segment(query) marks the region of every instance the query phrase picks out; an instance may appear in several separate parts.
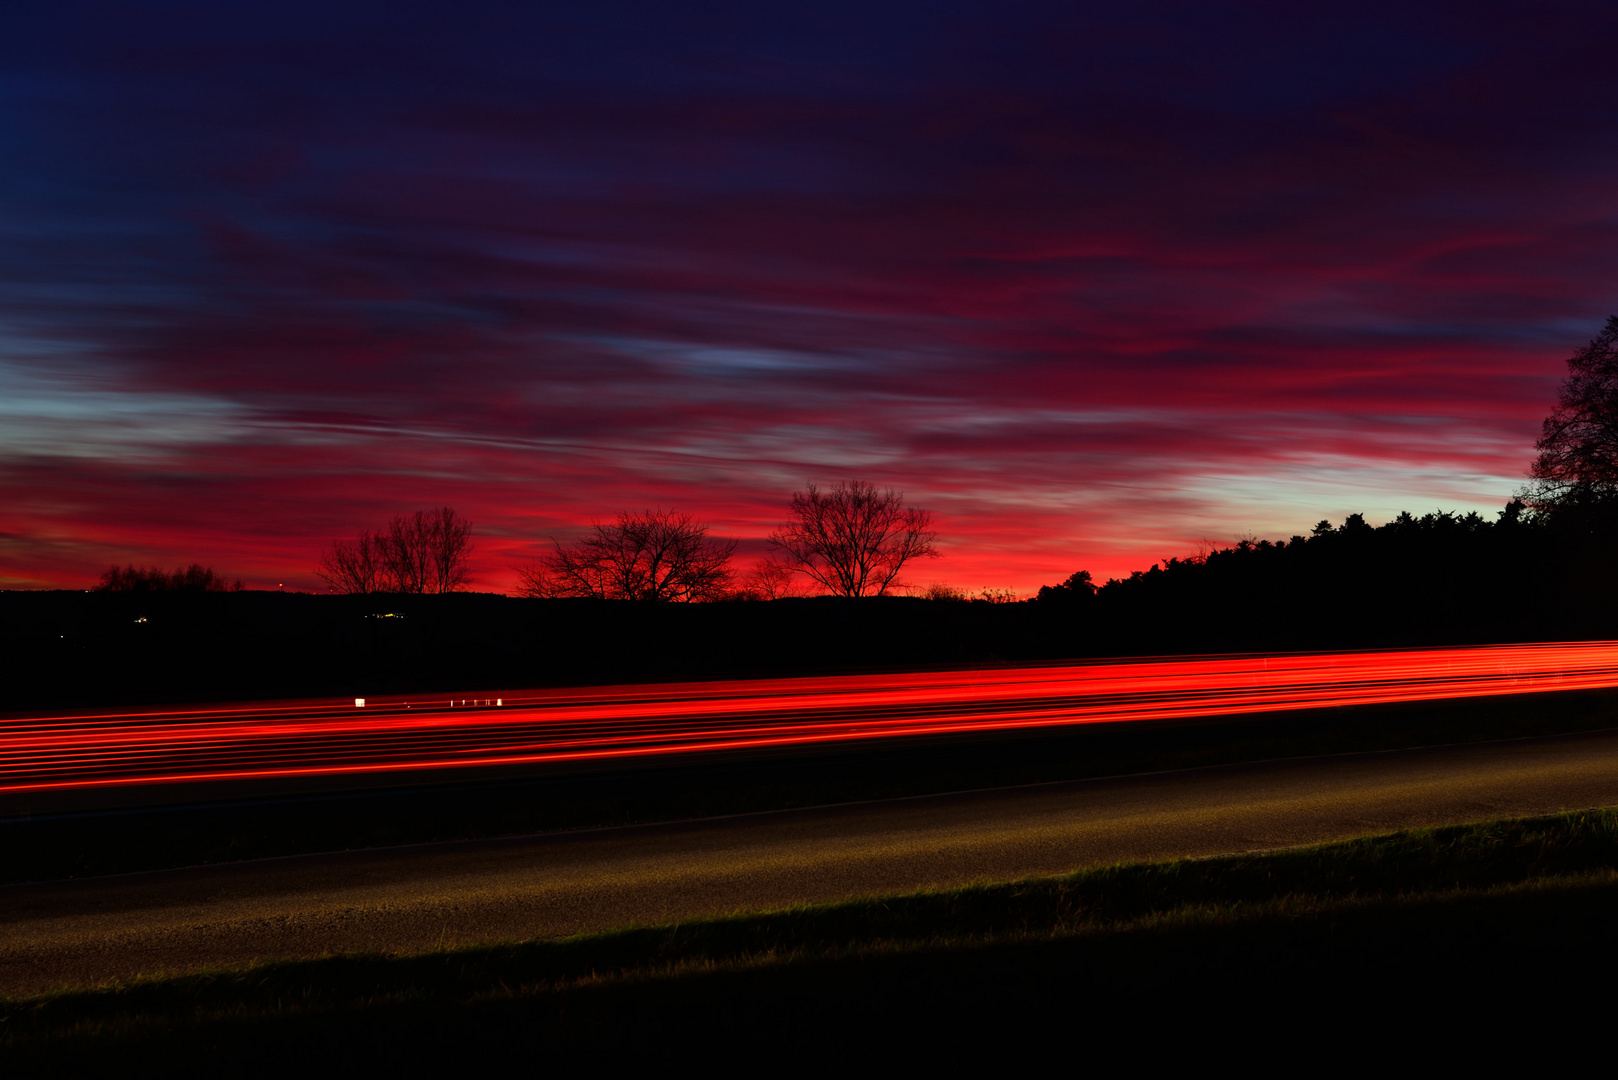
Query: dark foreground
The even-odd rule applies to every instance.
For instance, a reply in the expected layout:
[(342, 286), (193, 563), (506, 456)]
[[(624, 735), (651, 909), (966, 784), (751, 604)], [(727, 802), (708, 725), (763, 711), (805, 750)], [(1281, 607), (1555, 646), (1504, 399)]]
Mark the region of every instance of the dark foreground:
[(0, 887), (0, 995), (23, 995), (273, 959), (294, 960), (357, 951), (404, 955), (498, 940), (544, 939), (722, 915), (1047, 875), (1117, 864), (1262, 851), (1471, 819), (1552, 813), (1618, 803), (1618, 730), (1366, 754), (1313, 757), (619, 828), (355, 851)]
[(1267, 1055), (1307, 1047), (1314, 1062), (1380, 1054), (1498, 1055), (1514, 1041), (1566, 1049), (1592, 1034), (1587, 1018), (1611, 1002), (1607, 972), (1618, 953), (1618, 812), (1598, 811), (1422, 830), (1275, 853), (1108, 868), (1049, 878), (612, 932), (557, 942), (516, 943), (397, 958), (358, 955), (249, 968), (6, 1003), (0, 1013), (0, 1047), (13, 1074), (115, 1067), (122, 1073), (246, 1074), (521, 1067), (526, 1071), (671, 1059), (789, 1069), (876, 1061), (946, 1061), (984, 1052), (1013, 1063), (1037, 1047), (1146, 1058)]
[[(489, 594), (339, 596), (273, 593), (0, 592), (0, 643), (10, 667), (0, 693), (0, 711), (315, 697), (343, 698), (467, 691), (479, 688), (569, 686), (962, 667), (1094, 657), (1471, 645), (1514, 642), (1603, 640), (1618, 637), (1618, 585), (1605, 543), (1587, 574), (1555, 585), (1522, 575), (1510, 591), (1497, 588), (1498, 566), (1523, 566), (1518, 558), (1485, 559), (1473, 571), (1448, 560), (1352, 567), (1310, 582), (1289, 579), (1279, 595), (1251, 580), (1233, 578), (1216, 591), (1157, 588), (1175, 574), (1150, 574), (1111, 603), (949, 602), (897, 597), (685, 604), (523, 599)], [(1439, 570), (1463, 577), (1467, 587), (1440, 588), (1423, 576)]]

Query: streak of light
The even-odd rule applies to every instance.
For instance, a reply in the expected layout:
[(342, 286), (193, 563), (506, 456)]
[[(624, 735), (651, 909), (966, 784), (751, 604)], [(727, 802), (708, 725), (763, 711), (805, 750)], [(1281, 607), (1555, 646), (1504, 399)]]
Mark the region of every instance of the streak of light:
[(1618, 641), (1353, 653), (1212, 656), (960, 671), (596, 688), (521, 694), (488, 692), (410, 700), (367, 697), (365, 701), (268, 703), (187, 710), (16, 717), (0, 720), (0, 793), (215, 780), (320, 776), (618, 758), (1099, 723), (1172, 719), (1618, 686)]

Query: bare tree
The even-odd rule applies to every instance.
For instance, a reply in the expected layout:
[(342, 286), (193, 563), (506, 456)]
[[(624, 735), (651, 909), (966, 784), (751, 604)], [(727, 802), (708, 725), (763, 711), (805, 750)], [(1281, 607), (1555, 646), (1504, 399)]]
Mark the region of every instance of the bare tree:
[(785, 598), (796, 594), (797, 590), (798, 577), (791, 567), (770, 559), (765, 559), (756, 565), (748, 577), (745, 586), (748, 592), (760, 598), (770, 600)]
[(425, 517), (425, 528), (418, 527), (417, 533), (425, 539), (427, 572), (427, 591), (441, 593), (455, 591), (469, 582), (470, 574), (468, 565), (473, 546), (470, 541), (471, 522), (459, 517), (451, 507), (442, 507), (436, 510), (416, 513), (415, 518), (419, 520)]
[(428, 583), (431, 577), (430, 558), (431, 544), (426, 511), (418, 511), (411, 515), (394, 515), (383, 539), (385, 558), (392, 591), (410, 594), (422, 594), (429, 591)]
[(541, 564), (521, 572), (529, 595), (686, 602), (720, 599), (726, 594), (733, 576), (728, 564), (738, 544), (707, 537), (706, 528), (684, 513), (648, 510), (638, 514), (620, 513), (613, 524), (595, 524), (590, 534), (570, 546), (553, 541), (553, 550)]
[(515, 568), (522, 585), (522, 594), (529, 597), (544, 598), (559, 595), (554, 582), (547, 569), (546, 561), (536, 560), (527, 565)]
[(471, 523), (447, 507), (394, 516), (385, 533), (361, 532), (355, 541), (334, 541), (322, 559), (318, 573), (338, 591), (347, 593), (396, 592), (419, 594), (453, 592), (470, 581)]
[(847, 481), (824, 493), (811, 483), (804, 492), (793, 494), (791, 505), (793, 520), (771, 534), (769, 542), (784, 555), (783, 563), (836, 595), (852, 597), (882, 595), (895, 584), (903, 566), (914, 559), (938, 556), (928, 511), (903, 506), (903, 495), (890, 489), (880, 491), (867, 481)]
[(390, 584), (385, 551), (385, 538), (367, 530), (363, 530), (354, 541), (335, 540), (323, 555), (317, 572), (336, 592), (352, 594), (366, 594), (382, 591)]

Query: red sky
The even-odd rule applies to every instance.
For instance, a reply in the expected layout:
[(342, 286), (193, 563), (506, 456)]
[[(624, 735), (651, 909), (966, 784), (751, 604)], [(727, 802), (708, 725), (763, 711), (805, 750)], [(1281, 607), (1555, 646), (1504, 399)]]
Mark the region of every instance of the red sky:
[(514, 565), (617, 510), (659, 507), (690, 511), (754, 558), (802, 484), (867, 478), (934, 512), (944, 555), (909, 578), (1030, 591), (1085, 567), (1100, 579), (1245, 534), (1280, 538), (1359, 511), (1376, 523), (1401, 510), (1499, 510), (1521, 480), (1568, 357), (1618, 308), (1618, 85), (1607, 55), (1618, 12), (1606, 5), (1140, 4), (1121, 15), (1079, 5), (823, 5), (791, 15), (767, 5), (597, 5), (572, 13), (527, 5), (270, 5), (246, 13), (216, 5), (59, 5), (0, 44), (0, 229), (0, 587), (85, 587), (111, 562), (206, 563), (255, 587), (323, 588), (313, 571), (322, 544), (415, 509), (450, 504), (476, 523), (478, 589), (514, 589)]

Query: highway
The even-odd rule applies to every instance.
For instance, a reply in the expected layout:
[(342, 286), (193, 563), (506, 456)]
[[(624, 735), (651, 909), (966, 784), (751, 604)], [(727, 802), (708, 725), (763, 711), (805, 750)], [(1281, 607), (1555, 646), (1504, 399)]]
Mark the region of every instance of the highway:
[(558, 935), (723, 912), (1059, 872), (1111, 862), (1262, 850), (1398, 828), (1618, 803), (1618, 732), (1605, 732), (1378, 753), (1318, 757), (534, 837), (353, 852), (0, 888), (0, 994), (17, 995), (158, 971), (358, 949), (408, 952), (461, 943)]
[(1585, 642), (1398, 651), (1165, 658), (960, 671), (599, 688), (521, 693), (490, 691), (413, 700), (377, 699), (239, 705), (200, 709), (0, 718), (0, 797), (210, 782), (275, 781), (536, 765), (963, 733), (1281, 711), (1494, 695), (1618, 687), (1618, 642)]

